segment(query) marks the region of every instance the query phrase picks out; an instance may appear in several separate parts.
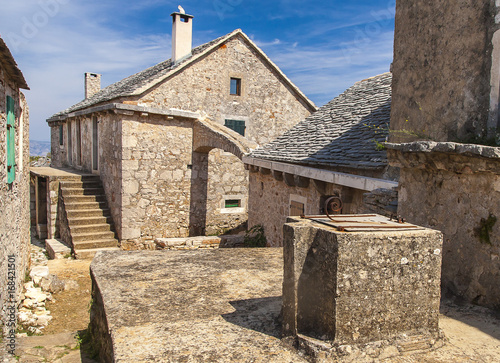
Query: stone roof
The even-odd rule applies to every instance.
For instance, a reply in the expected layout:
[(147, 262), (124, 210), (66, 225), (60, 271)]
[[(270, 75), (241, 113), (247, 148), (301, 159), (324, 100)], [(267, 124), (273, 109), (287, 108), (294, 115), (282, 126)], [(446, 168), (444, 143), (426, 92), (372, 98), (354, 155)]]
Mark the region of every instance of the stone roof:
[(185, 67), (218, 45), (237, 35), (241, 35), (253, 48), (257, 50), (266, 61), (269, 62), (299, 96), (309, 105), (312, 110), (316, 110), (314, 103), (307, 98), (252, 41), (239, 29), (192, 49), (191, 55), (176, 63), (169, 59), (147, 69), (126, 78), (103, 89), (89, 98), (82, 101), (52, 116), (49, 120), (64, 115), (110, 101), (118, 98), (137, 95), (141, 94), (163, 80), (173, 72), (181, 71)]
[(9, 76), (18, 84), (19, 88), (29, 90), (29, 88), (22, 73), (14, 59), (9, 49), (1, 37), (0, 39), (0, 63), (2, 67)]
[(379, 169), (387, 166), (387, 155), (385, 150), (377, 150), (375, 141), (385, 143), (390, 122), (391, 89), (392, 73), (385, 73), (374, 77), (358, 82), (287, 132), (272, 142), (253, 152), (250, 156), (256, 158), (321, 167), (335, 167), (365, 169)]

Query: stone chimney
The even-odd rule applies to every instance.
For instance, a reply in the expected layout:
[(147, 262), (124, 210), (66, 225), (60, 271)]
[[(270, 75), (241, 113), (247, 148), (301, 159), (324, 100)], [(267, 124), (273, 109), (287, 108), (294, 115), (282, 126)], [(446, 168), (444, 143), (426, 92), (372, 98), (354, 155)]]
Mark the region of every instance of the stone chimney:
[(192, 22), (193, 16), (186, 14), (182, 12), (175, 12), (171, 14), (173, 19), (172, 34), (172, 61), (175, 63), (187, 56), (191, 55), (192, 43)]
[(100, 74), (90, 73), (85, 73), (85, 99), (89, 98), (101, 90), (101, 76)]

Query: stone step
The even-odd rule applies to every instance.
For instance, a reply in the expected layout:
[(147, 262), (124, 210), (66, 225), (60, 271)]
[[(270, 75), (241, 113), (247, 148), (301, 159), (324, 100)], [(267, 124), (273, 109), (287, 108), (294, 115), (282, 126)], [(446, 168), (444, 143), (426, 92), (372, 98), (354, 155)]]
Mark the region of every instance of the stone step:
[(92, 259), (98, 251), (113, 251), (120, 250), (120, 248), (116, 247), (111, 247), (107, 248), (88, 249), (80, 250), (75, 250), (75, 258), (80, 259)]
[(82, 241), (80, 242), (73, 242), (74, 249), (77, 250), (91, 249), (100, 248), (117, 247), (119, 242), (115, 239), (105, 239), (103, 240)]
[(84, 226), (95, 225), (113, 224), (113, 219), (109, 216), (106, 217), (102, 216), (98, 216), (92, 217), (71, 218), (68, 218), (68, 223), (70, 227)]
[(79, 206), (78, 205), (74, 205), (75, 209), (68, 209), (66, 210), (68, 219), (79, 218), (102, 217), (110, 217), (111, 215), (110, 210), (106, 208), (92, 208), (94, 209), (86, 208), (75, 208)]
[(64, 196), (64, 199), (65, 205), (76, 203), (80, 203), (97, 202), (106, 202), (106, 196), (104, 195), (72, 195), (68, 196)]
[(86, 182), (80, 181), (62, 181), (60, 182), (61, 188), (67, 189), (68, 188), (102, 188), (101, 184), (99, 180), (95, 180), (97, 181), (84, 181)]
[(103, 188), (99, 187), (97, 188), (61, 188), (61, 189), (65, 198), (67, 196), (88, 195), (104, 195), (105, 193)]
[(82, 234), (91, 233), (95, 232), (96, 233), (112, 231), (112, 225), (111, 225), (107, 223), (101, 223), (103, 224), (83, 225), (78, 225), (74, 226), (70, 224), (69, 226), (71, 234)]
[(102, 201), (98, 202), (94, 201), (88, 202), (66, 202), (66, 200), (65, 199), (65, 204), (66, 210), (75, 211), (93, 210), (97, 210), (110, 211), (108, 210), (106, 201)]
[(103, 232), (93, 232), (95, 233), (81, 232), (77, 233), (71, 232), (72, 242), (74, 244), (80, 242), (89, 241), (114, 239), (116, 234), (112, 231), (105, 231)]

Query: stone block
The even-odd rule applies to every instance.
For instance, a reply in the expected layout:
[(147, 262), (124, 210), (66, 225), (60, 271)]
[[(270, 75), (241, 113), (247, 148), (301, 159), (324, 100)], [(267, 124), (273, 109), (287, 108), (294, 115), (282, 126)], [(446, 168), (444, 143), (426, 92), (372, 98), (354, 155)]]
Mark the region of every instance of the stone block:
[(59, 259), (63, 258), (68, 255), (71, 254), (71, 248), (67, 246), (60, 241), (56, 239), (47, 239), (46, 241), (45, 239), (46, 246), (46, 250), (48, 254), (50, 259)]
[(377, 231), (353, 232), (339, 232), (336, 228), (322, 225), (313, 221), (290, 218), (284, 229), (285, 240), (284, 247), (283, 318), (283, 332), (285, 336), (303, 335), (317, 339), (333, 341), (333, 344), (362, 344), (404, 336), (424, 334), (435, 338), (439, 336), (438, 319), (439, 313), (442, 233), (428, 229)]

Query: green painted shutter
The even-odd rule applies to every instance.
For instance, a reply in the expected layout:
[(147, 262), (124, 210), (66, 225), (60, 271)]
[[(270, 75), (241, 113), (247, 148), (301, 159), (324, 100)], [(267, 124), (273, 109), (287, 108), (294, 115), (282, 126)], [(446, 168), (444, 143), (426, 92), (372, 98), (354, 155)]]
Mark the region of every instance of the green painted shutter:
[(225, 122), (225, 126), (237, 132), (241, 135), (244, 136), (246, 127), (245, 125), (245, 121), (239, 120), (234, 120), (226, 119)]
[(7, 96), (7, 180), (8, 184), (13, 183), (15, 179), (15, 171), (16, 167), (15, 158), (15, 107), (14, 100), (11, 96)]

